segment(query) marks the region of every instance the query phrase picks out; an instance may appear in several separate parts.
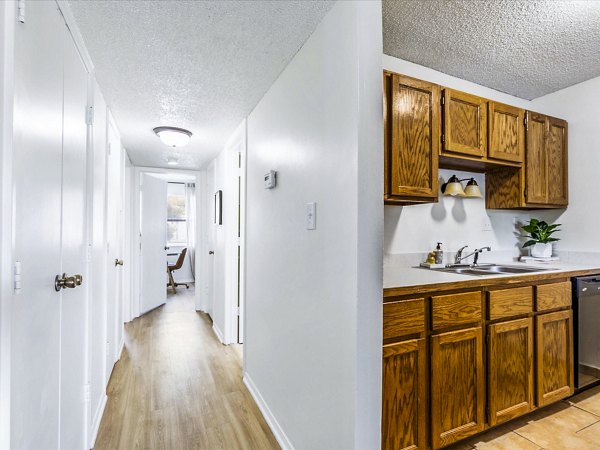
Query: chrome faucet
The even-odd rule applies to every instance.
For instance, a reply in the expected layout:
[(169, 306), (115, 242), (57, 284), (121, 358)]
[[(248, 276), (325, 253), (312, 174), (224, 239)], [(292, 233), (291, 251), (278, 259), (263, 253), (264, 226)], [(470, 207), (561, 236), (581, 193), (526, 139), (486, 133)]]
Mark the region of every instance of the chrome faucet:
[(479, 254), (483, 252), (484, 251), (491, 251), (491, 247), (488, 246), (477, 249), (476, 249), (471, 253), (463, 257), (462, 254), (463, 250), (469, 246), (464, 246), (458, 250), (455, 256), (455, 259), (454, 264), (460, 264), (461, 261), (468, 258), (472, 256), (474, 256), (474, 258), (473, 265), (477, 265), (478, 261)]

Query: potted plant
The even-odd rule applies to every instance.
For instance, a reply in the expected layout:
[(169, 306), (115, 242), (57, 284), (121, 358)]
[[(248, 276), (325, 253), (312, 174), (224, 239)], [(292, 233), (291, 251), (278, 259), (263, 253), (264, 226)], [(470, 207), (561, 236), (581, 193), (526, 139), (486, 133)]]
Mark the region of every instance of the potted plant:
[(560, 230), (557, 228), (562, 224), (555, 224), (549, 225), (547, 222), (532, 218), (527, 225), (522, 226), (523, 230), (529, 234), (525, 236), (530, 239), (524, 243), (523, 248), (531, 247), (530, 252), (531, 256), (541, 258), (548, 258), (552, 256), (552, 242), (558, 241), (559, 238), (552, 237), (552, 234)]

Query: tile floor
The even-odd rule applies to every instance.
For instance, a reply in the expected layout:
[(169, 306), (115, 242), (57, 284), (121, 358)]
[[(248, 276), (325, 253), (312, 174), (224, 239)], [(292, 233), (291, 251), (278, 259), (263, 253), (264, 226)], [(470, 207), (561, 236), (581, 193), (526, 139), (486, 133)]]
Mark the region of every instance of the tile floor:
[(474, 437), (448, 448), (450, 450), (470, 450), (474, 449), (499, 450), (589, 450), (600, 449), (600, 387), (595, 387), (572, 398), (555, 404), (536, 412)]

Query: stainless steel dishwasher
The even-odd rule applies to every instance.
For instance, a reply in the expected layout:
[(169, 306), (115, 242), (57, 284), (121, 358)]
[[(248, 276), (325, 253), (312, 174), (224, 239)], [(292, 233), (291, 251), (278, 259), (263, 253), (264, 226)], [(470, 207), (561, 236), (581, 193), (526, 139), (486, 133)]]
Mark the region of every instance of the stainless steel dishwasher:
[(579, 389), (600, 381), (600, 275), (573, 278), (573, 295), (574, 331), (575, 388)]

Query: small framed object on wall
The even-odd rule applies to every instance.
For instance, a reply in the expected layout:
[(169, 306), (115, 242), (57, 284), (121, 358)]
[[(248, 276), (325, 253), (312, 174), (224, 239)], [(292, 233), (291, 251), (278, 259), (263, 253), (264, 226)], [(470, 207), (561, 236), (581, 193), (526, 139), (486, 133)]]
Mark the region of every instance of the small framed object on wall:
[(218, 225), (222, 225), (222, 190), (218, 190), (215, 194), (214, 199), (214, 223)]

